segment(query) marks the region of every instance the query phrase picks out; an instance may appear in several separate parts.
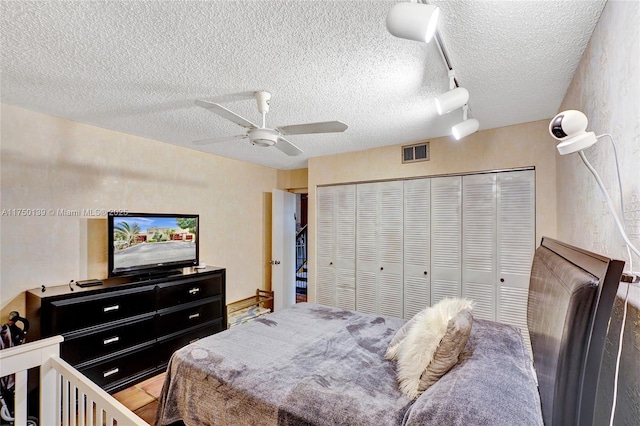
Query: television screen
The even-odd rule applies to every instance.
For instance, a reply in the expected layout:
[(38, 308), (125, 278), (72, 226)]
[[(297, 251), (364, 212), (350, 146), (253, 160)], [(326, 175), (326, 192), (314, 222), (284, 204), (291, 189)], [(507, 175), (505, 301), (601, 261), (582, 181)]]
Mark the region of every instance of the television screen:
[(108, 218), (109, 258), (109, 276), (159, 272), (165, 270), (197, 265), (199, 252), (198, 229), (199, 215), (131, 213), (122, 215), (112, 214)]

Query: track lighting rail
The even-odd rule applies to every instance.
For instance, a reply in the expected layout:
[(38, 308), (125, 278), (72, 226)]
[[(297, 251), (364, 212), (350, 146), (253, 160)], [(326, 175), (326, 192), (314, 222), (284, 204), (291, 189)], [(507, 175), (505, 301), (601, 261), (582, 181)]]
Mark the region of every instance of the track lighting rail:
[(469, 97), (468, 91), (460, 86), (455, 76), (455, 72), (451, 63), (449, 55), (444, 45), (437, 23), (440, 12), (439, 7), (433, 5), (427, 0), (411, 0), (407, 2), (401, 2), (394, 5), (388, 14), (386, 23), (388, 31), (396, 37), (427, 43), (434, 39), (448, 73), (450, 80), (449, 92), (443, 94), (437, 97), (435, 101), (438, 114), (443, 115), (463, 107), (463, 121), (452, 127), (452, 135), (459, 140), (479, 130), (479, 123), (475, 118), (468, 119), (469, 111), (468, 101)]

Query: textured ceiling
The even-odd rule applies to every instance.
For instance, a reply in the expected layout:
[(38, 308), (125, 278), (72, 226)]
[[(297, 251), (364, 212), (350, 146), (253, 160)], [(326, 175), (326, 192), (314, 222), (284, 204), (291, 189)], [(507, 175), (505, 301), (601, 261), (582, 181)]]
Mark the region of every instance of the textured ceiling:
[[(385, 29), (385, 16), (396, 0), (328, 1), (19, 1), (1, 1), (1, 102), (92, 125), (280, 169), (306, 168), (307, 158), (421, 140), (450, 134), (450, 127), (462, 119), (461, 109), (439, 117), (432, 98), (449, 89), (446, 69), (434, 42), (428, 45), (395, 38)], [(479, 120), (481, 130), (549, 118), (555, 115), (605, 3), (601, 1), (458, 1), (431, 1), (442, 8), (439, 30), (461, 86), (469, 89), (471, 116)], [(253, 122), (261, 123), (256, 104), (246, 93), (263, 89), (273, 93), (267, 127), (340, 119), (350, 127), (342, 134), (292, 135), (287, 138), (305, 152), (301, 157), (289, 157), (276, 149), (255, 147), (243, 140), (194, 147), (194, 140), (242, 134), (243, 129), (193, 104), (196, 98), (221, 103)]]

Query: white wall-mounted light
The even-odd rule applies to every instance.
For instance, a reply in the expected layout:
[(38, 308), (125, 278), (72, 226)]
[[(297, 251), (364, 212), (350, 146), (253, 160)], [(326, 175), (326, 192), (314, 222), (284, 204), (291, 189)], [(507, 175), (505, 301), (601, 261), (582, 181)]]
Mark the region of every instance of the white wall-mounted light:
[(479, 124), (478, 120), (474, 119), (468, 119), (468, 106), (464, 104), (463, 111), (463, 121), (457, 124), (452, 127), (452, 133), (456, 140), (459, 140), (471, 134), (476, 132), (479, 128)]
[(427, 43), (431, 41), (436, 30), (440, 9), (433, 5), (410, 2), (404, 2), (394, 5), (387, 15), (386, 24), (388, 31), (393, 35), (400, 38)]
[(557, 145), (558, 150), (561, 155), (565, 155), (581, 151), (591, 146), (598, 141), (594, 132), (585, 132), (588, 125), (588, 119), (582, 112), (575, 110), (567, 110), (556, 115), (551, 121), (549, 125), (549, 132), (553, 137), (562, 142)]

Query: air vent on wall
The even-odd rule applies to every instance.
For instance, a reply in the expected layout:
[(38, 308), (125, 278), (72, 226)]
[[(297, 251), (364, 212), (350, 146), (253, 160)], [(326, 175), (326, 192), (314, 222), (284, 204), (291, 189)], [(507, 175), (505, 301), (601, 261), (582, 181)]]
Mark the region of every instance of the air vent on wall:
[(402, 163), (410, 163), (424, 161), (429, 161), (429, 142), (423, 142), (423, 143), (411, 145), (403, 146), (402, 149)]

